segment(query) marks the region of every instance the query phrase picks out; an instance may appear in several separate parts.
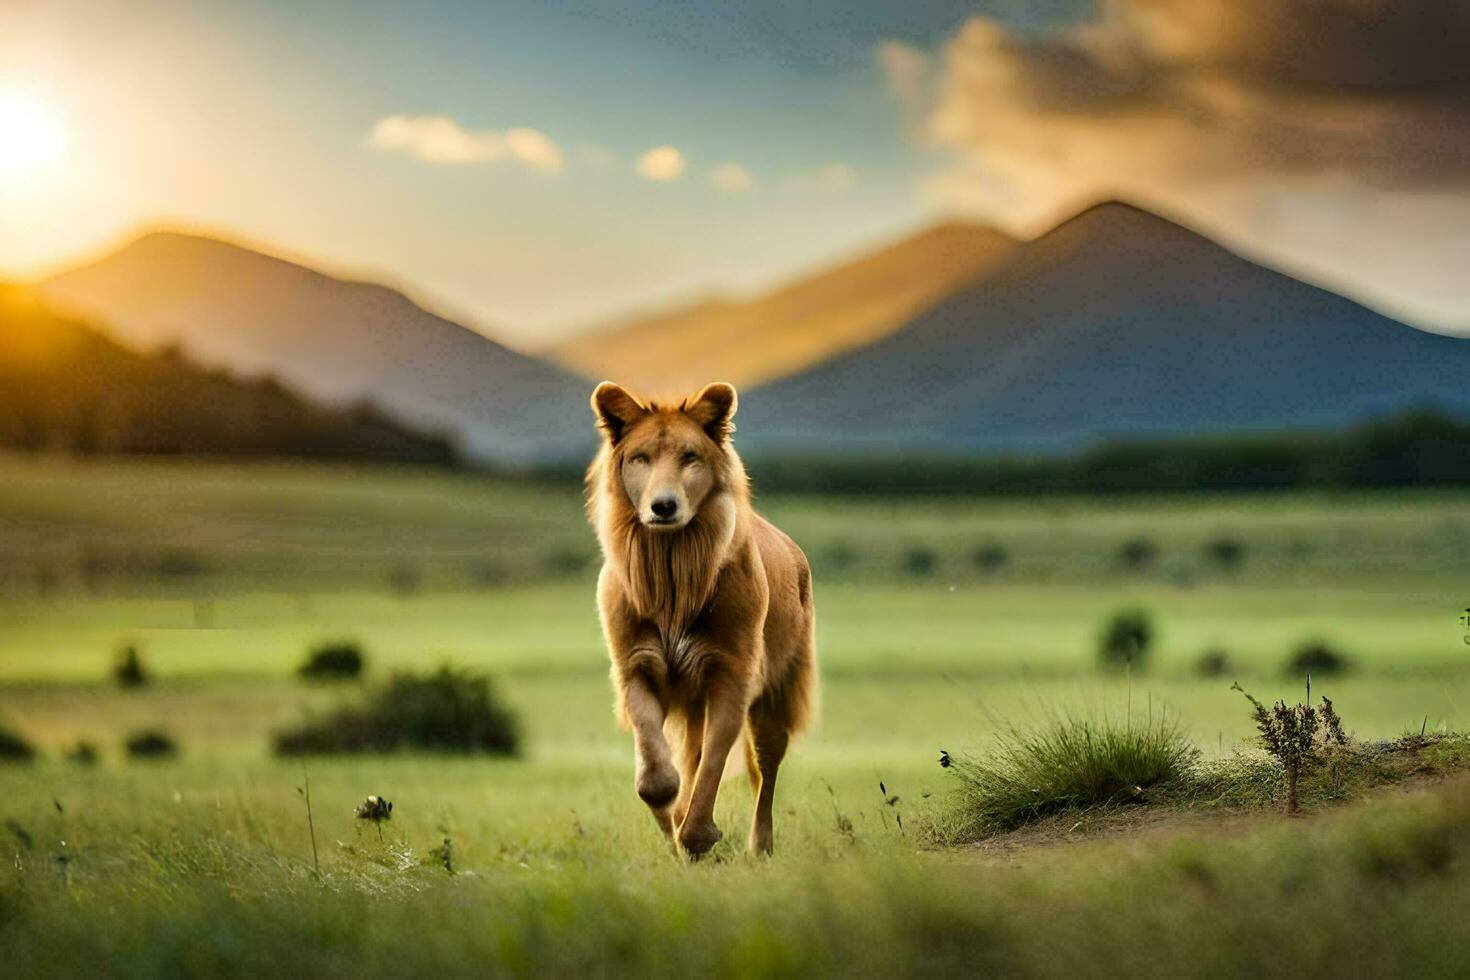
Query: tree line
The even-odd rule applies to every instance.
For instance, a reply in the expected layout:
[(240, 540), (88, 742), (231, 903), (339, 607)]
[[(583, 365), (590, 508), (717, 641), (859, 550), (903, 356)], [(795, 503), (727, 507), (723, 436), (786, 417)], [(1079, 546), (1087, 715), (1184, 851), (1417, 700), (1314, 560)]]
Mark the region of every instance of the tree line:
[(400, 422), (367, 401), (345, 409), (324, 406), (307, 399), (271, 377), (245, 379), (197, 365), (176, 348), (145, 354), (124, 348), (91, 327), (53, 313), (26, 288), (0, 285), (0, 449), (88, 454), (236, 455), (329, 457), (452, 466), (461, 463), (457, 447), (449, 435), (421, 431)]

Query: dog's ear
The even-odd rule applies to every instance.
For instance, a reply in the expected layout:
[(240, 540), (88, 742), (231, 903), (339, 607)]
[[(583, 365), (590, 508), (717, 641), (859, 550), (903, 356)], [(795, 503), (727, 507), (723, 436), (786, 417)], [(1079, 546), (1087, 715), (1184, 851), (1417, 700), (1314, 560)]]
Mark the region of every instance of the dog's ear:
[(733, 418), (737, 411), (738, 399), (736, 389), (728, 383), (718, 382), (708, 385), (685, 404), (685, 413), (703, 428), (716, 443), (723, 443), (735, 430)]
[(604, 381), (597, 386), (591, 397), (591, 406), (599, 428), (604, 432), (611, 443), (616, 444), (629, 426), (643, 416), (647, 410), (639, 401), (623, 388), (609, 381)]

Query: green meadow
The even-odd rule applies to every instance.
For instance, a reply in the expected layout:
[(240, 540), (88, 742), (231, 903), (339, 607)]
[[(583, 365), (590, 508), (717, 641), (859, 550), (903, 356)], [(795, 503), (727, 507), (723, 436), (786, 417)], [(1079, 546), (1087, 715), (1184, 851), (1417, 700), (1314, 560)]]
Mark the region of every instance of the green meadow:
[[(929, 833), (954, 788), (940, 751), (984, 753), (998, 727), (1043, 724), (1059, 715), (1176, 720), (1208, 758), (1251, 750), (1252, 722), (1235, 680), (1263, 699), (1301, 698), (1307, 678), (1285, 665), (1302, 643), (1323, 643), (1346, 659), (1347, 672), (1313, 677), (1360, 740), (1470, 728), (1470, 493), (1013, 499), (759, 497), (759, 506), (806, 548), (815, 568), (823, 707), (782, 771), (773, 861), (741, 854), (751, 795), (741, 780), (724, 787), (715, 859), (690, 867), (670, 856), (632, 788), (632, 744), (615, 726), (592, 594), (597, 561), (576, 485), (404, 469), (146, 460), (104, 463), (0, 458), (0, 722), (39, 750), (37, 762), (0, 766), (0, 942), (17, 975), (408, 971), (529, 974), (1040, 973), (1111, 966), (1178, 974), (1464, 970), (1465, 923), (1444, 911), (1470, 898), (1470, 795), (1453, 779), (1289, 821), (1275, 814), (1233, 815), (1135, 835), (1089, 834), (1085, 818), (1037, 846), (941, 848)], [(445, 663), (488, 671), (522, 720), (523, 753), (512, 760), (417, 755), (281, 760), (270, 755), (271, 732), (341, 703), (395, 670), (428, 670)], [(357, 641), (369, 658), (364, 682), (306, 685), (293, 674), (310, 647), (331, 640)], [(1111, 614), (1146, 610), (1153, 638), (1131, 669), (1100, 671), (1097, 639)], [(168, 731), (180, 748), (173, 760), (127, 760), (122, 740), (142, 728)], [(109, 676), (119, 649), (137, 648), (152, 682), (123, 690)], [(351, 816), (368, 793), (394, 801), (393, 819), (377, 828)], [(93, 767), (64, 758), (82, 740), (101, 753)], [(1225, 653), (1225, 669), (1202, 677), (1198, 664), (1208, 651)]]

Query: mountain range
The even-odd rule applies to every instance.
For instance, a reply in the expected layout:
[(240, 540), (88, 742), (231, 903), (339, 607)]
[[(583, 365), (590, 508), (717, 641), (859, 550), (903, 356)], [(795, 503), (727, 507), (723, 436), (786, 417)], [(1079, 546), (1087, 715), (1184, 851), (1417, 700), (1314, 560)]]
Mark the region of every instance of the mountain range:
[(1334, 294), (1251, 262), (1193, 231), (1124, 203), (1093, 206), (1034, 241), (1021, 244), (979, 225), (945, 224), (747, 301), (715, 301), (597, 329), (534, 359), (420, 307), (391, 288), (336, 278), (222, 241), (172, 233), (146, 235), (111, 256), (41, 284), (49, 300), (108, 325), (129, 345), (182, 344), (192, 358), (247, 373), (272, 373), (316, 397), (339, 402), (369, 397), (410, 422), (453, 426), (473, 457), (517, 462), (563, 460), (590, 449), (587, 382), (609, 377), (642, 391), (691, 390), (708, 380), (731, 380), (742, 388), (739, 445), (757, 453), (942, 451), (1042, 453), (1066, 451), (1100, 439), (1229, 430), (1327, 428), (1423, 404), (1470, 416), (1470, 342), (1410, 328)]
[(591, 445), (586, 406), (589, 388), (584, 380), (550, 363), (511, 350), (466, 327), (425, 310), (398, 291), (375, 283), (344, 280), (219, 239), (162, 231), (145, 235), (106, 257), (41, 283), (40, 291), (55, 308), (104, 324), (121, 341), (140, 350), (179, 345), (195, 362), (247, 375), (271, 375), (327, 404), (350, 404), (367, 398), (412, 424), (455, 431), (468, 455), (515, 463), (580, 452)]

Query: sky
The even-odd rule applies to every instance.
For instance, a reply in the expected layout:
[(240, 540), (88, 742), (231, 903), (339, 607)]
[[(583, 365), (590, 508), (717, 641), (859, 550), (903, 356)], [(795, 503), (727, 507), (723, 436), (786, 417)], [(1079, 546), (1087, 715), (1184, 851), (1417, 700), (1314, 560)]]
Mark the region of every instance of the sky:
[(1438, 0), (1024, 0), (822, 3), (613, 0), (585, 3), (193, 2), (0, 0), (0, 278), (39, 278), (159, 226), (217, 234), (338, 273), (392, 282), (429, 306), (530, 349), (595, 323), (713, 293), (756, 290), (955, 213), (1033, 237), (1092, 199), (1124, 194), (1240, 249), (1425, 327), (1470, 331), (1470, 130), (1466, 114), (1470, 16)]

